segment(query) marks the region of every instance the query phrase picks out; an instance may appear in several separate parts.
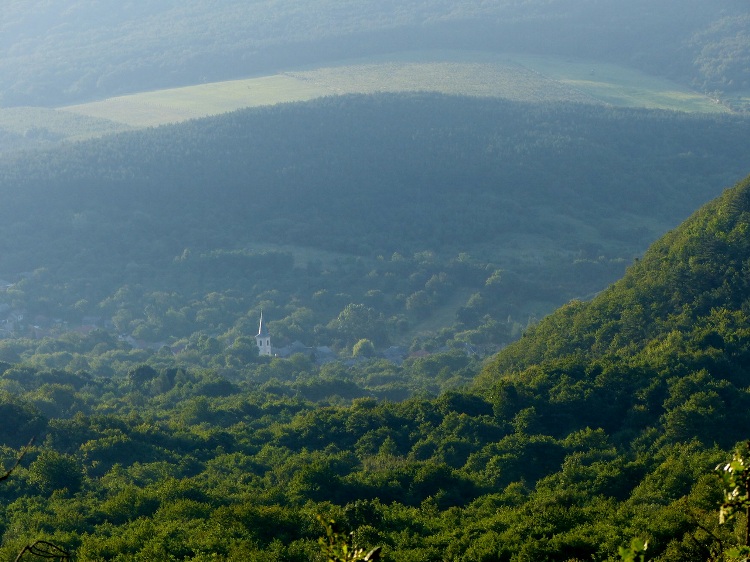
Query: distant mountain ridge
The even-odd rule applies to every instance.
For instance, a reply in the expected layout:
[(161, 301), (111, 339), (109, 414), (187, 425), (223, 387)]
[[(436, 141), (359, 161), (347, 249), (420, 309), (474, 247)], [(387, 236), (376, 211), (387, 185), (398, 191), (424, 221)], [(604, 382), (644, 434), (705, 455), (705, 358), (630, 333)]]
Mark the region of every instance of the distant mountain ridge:
[(239, 78), (333, 60), (414, 49), (444, 48), (560, 54), (625, 64), (679, 81), (702, 91), (740, 92), (750, 88), (747, 5), (739, 0), (615, 1), (501, 1), (488, 3), (474, 0), (456, 5), (435, 0), (424, 2), (336, 2), (317, 0), (308, 3), (228, 0), (220, 3), (192, 1), (153, 4), (106, 1), (61, 0), (56, 2), (37, 1), (4, 5), (0, 33), (0, 106), (36, 105), (57, 106), (141, 91)]

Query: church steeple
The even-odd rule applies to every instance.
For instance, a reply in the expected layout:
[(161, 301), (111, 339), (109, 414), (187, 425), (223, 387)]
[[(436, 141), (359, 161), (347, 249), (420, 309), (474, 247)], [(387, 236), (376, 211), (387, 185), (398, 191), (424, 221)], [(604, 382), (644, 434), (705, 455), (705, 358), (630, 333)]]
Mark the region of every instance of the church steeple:
[(271, 344), (270, 335), (266, 327), (263, 322), (263, 314), (261, 309), (259, 325), (259, 329), (258, 333), (255, 337), (259, 352), (259, 355), (263, 356), (264, 355), (268, 356), (272, 355), (272, 349)]

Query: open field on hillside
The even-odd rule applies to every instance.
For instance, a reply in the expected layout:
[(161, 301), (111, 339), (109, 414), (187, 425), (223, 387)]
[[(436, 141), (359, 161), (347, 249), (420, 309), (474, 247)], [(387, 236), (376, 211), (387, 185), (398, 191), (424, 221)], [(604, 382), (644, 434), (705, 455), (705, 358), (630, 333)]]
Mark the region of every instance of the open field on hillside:
[(480, 97), (495, 97), (521, 101), (573, 101), (585, 103), (595, 103), (594, 99), (585, 94), (523, 67), (511, 61), (479, 62), (462, 61), (420, 62), (395, 61), (391, 62), (352, 64), (342, 67), (331, 67), (288, 74), (304, 82), (328, 88), (332, 94), (433, 91), (453, 95), (464, 95)]
[(127, 130), (132, 127), (123, 122), (116, 122), (83, 114), (44, 108), (28, 107), (0, 108), (0, 153), (8, 151), (29, 148), (40, 148), (53, 145), (64, 140), (79, 140)]
[(307, 83), (291, 76), (280, 74), (272, 76), (212, 83), (173, 89), (168, 89), (116, 97), (91, 103), (63, 108), (65, 111), (95, 117), (108, 119), (138, 127), (154, 126), (224, 113), (242, 108), (305, 101), (333, 93), (325, 88)]
[(242, 108), (306, 100), (324, 96), (357, 93), (428, 91), (459, 95), (505, 98), (520, 101), (567, 101), (585, 103), (603, 103), (619, 106), (656, 108), (698, 112), (727, 111), (724, 107), (701, 95), (671, 82), (616, 65), (567, 60), (559, 57), (536, 57), (521, 55), (489, 55), (485, 53), (407, 53), (389, 58), (351, 61), (320, 68), (289, 71), (277, 75), (214, 83), (128, 95), (62, 109), (67, 111), (136, 126), (152, 126), (222, 113)]
[[(518, 101), (543, 102), (570, 102), (708, 113), (729, 111), (724, 105), (672, 82), (620, 66), (556, 57), (513, 54), (498, 55), (479, 52), (430, 51), (395, 54), (384, 57), (344, 61), (324, 67), (292, 70), (273, 75), (132, 94), (55, 110), (30, 107), (0, 109), (0, 152), (22, 148), (39, 148), (62, 141), (82, 139), (140, 127), (155, 126), (225, 113), (244, 108), (305, 101), (327, 96), (357, 93), (409, 92), (428, 91), (456, 95), (503, 98)], [(737, 108), (746, 107), (747, 99), (739, 98), (728, 105)]]
[(306, 100), (332, 95), (430, 91), (456, 95), (506, 98), (521, 101), (572, 101), (596, 104), (596, 100), (577, 90), (509, 61), (482, 62), (424, 61), (412, 62), (404, 61), (371, 62), (363, 61), (309, 70), (293, 71), (273, 76), (206, 84), (118, 97), (97, 102), (63, 108), (67, 111), (95, 117), (108, 119), (134, 126), (151, 126), (221, 113), (243, 108)]
[(51, 137), (64, 136), (68, 138), (85, 137), (90, 135), (103, 134), (124, 130), (130, 128), (119, 121), (119, 123), (82, 114), (50, 109), (30, 107), (0, 108), (0, 129), (25, 136), (44, 135)]
[(707, 113), (724, 112), (728, 111), (726, 107), (704, 95), (667, 80), (614, 64), (598, 63), (558, 57), (522, 55), (513, 55), (513, 60), (524, 67), (537, 72), (561, 84), (577, 90), (602, 102), (616, 106), (637, 107)]

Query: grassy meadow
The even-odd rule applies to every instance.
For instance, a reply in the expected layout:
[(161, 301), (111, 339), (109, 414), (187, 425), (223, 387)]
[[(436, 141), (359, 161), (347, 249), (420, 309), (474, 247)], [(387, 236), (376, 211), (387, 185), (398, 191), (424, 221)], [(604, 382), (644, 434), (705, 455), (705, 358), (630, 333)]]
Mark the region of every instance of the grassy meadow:
[(121, 122), (116, 122), (103, 118), (97, 118), (83, 114), (52, 109), (31, 107), (0, 108), (0, 129), (17, 134), (28, 136), (33, 135), (35, 130), (39, 135), (43, 132), (50, 136), (64, 136), (68, 138), (83, 138), (92, 135), (121, 131), (130, 127)]
[(243, 108), (278, 104), (280, 103), (305, 101), (330, 94), (326, 89), (283, 74), (270, 76), (219, 82), (126, 95), (80, 105), (65, 107), (65, 111), (93, 117), (108, 119), (136, 127), (145, 127), (177, 122), (224, 113)]
[(318, 97), (359, 93), (412, 92), (429, 91), (447, 94), (505, 98), (520, 101), (576, 101), (586, 103), (596, 103), (595, 99), (570, 87), (510, 61), (483, 62), (453, 61), (389, 61), (377, 62), (359, 61), (336, 66), (287, 72), (271, 76), (198, 85), (123, 96), (86, 104), (66, 107), (65, 111), (98, 118), (108, 119), (135, 127), (152, 126), (222, 113), (243, 108), (290, 102), (306, 101)]
[(520, 55), (514, 55), (513, 60), (524, 67), (600, 101), (614, 106), (633, 107), (707, 113), (728, 112), (728, 108), (707, 96), (665, 79), (645, 74), (636, 70), (612, 64), (577, 60), (559, 57)]
[(0, 108), (0, 153), (24, 149), (34, 149), (52, 146), (62, 141), (75, 141), (128, 130), (131, 126), (123, 122), (117, 122), (84, 114), (46, 108), (28, 107), (13, 107), (11, 108)]
[(62, 108), (68, 112), (113, 121), (135, 127), (153, 126), (228, 112), (242, 108), (308, 100), (324, 96), (363, 93), (433, 91), (447, 94), (505, 98), (520, 101), (565, 101), (585, 103), (600, 103), (626, 107), (641, 107), (693, 112), (719, 112), (728, 110), (709, 98), (672, 82), (615, 65), (568, 60), (560, 57), (515, 55), (459, 54), (439, 52), (430, 57), (424, 53), (403, 54), (392, 58), (345, 61), (337, 65), (284, 72), (276, 75), (204, 84), (135, 94)]
[[(322, 97), (356, 93), (411, 92), (427, 91), (456, 95), (503, 98), (518, 101), (541, 102), (570, 102), (709, 113), (730, 111), (727, 107), (706, 96), (669, 81), (620, 66), (558, 57), (511, 54), (498, 55), (480, 52), (426, 51), (395, 54), (383, 57), (342, 61), (325, 67), (290, 70), (278, 74), (131, 94), (57, 109), (29, 107), (0, 108), (0, 153), (21, 148), (39, 148), (63, 141), (83, 139), (135, 128), (155, 126), (220, 114), (244, 108), (304, 101)], [(743, 98), (728, 104), (734, 107), (745, 107), (749, 101)]]

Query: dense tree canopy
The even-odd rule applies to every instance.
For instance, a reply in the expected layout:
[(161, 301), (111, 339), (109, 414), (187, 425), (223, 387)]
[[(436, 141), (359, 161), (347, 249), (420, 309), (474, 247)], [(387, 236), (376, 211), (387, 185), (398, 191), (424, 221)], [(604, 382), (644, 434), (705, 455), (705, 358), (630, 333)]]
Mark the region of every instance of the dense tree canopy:
[[(746, 434), (750, 409), (745, 359), (748, 355), (745, 278), (740, 269), (750, 261), (744, 233), (750, 223), (750, 177), (658, 241), (621, 281), (589, 303), (570, 305), (549, 317), (485, 367), (477, 392), (452, 389), (434, 398), (416, 396), (399, 401), (329, 394), (306, 396), (300, 382), (326, 382), (339, 391), (345, 389), (353, 371), (337, 363), (315, 370), (304, 356), (263, 363), (269, 382), (238, 377), (232, 380), (212, 369), (184, 370), (142, 365), (105, 374), (50, 369), (29, 364), (3, 364), (0, 382), (5, 423), (17, 424), (0, 433), (2, 457), (8, 467), (17, 457), (18, 435), (33, 433), (41, 437), (4, 484), (0, 522), (5, 535), (0, 551), (9, 558), (35, 540), (47, 540), (75, 553), (78, 560), (125, 559), (313, 560), (322, 555), (317, 539), (324, 533), (316, 519), (335, 520), (364, 551), (380, 545), (384, 560), (616, 560), (621, 547), (641, 548), (647, 541), (649, 555), (664, 561), (703, 561), (743, 541), (744, 528), (719, 523), (719, 507), (730, 478), (711, 474), (717, 465), (734, 467), (730, 451)], [(394, 382), (469, 368), (465, 353), (416, 357), (395, 371), (391, 363), (371, 359), (352, 368), (362, 376)]]

